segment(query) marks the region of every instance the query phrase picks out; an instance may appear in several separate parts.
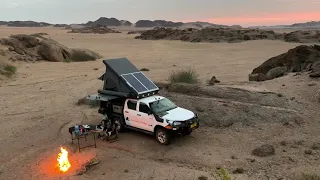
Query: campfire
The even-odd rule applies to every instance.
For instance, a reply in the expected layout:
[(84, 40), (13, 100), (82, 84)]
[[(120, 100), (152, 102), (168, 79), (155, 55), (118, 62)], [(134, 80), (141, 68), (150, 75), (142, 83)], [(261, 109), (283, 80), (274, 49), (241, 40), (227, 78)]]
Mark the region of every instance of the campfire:
[(58, 155), (57, 162), (58, 160), (58, 164), (57, 164), (60, 170), (60, 171), (65, 172), (67, 172), (71, 166), (71, 165), (68, 159), (68, 152), (65, 148), (61, 147), (60, 146), (60, 151), (61, 151)]

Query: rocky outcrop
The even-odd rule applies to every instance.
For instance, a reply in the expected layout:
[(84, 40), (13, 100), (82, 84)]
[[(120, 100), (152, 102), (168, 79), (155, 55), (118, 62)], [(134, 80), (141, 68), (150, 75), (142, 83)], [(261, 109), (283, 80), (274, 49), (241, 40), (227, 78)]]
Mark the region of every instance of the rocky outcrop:
[(286, 34), (284, 34), (284, 40), (287, 42), (307, 43), (316, 43), (320, 42), (320, 31), (318, 30), (299, 30), (301, 31), (296, 31)]
[(113, 30), (104, 26), (96, 25), (98, 26), (89, 26), (81, 28), (73, 29), (70, 31), (67, 32), (69, 33), (90, 33), (99, 34), (116, 33), (121, 33), (121, 32)]
[(130, 31), (127, 33), (128, 35), (131, 34), (141, 34), (145, 31), (142, 30), (140, 31)]
[(161, 20), (149, 21), (151, 20), (140, 20), (136, 22), (135, 27), (178, 27), (183, 25), (185, 23), (180, 22), (176, 22)]
[(60, 27), (65, 28), (70, 27), (70, 25), (66, 24), (56, 24), (52, 26), (56, 27)]
[(36, 36), (20, 34), (18, 35), (13, 35), (8, 38), (1, 39), (0, 44), (8, 46), (9, 53), (11, 56), (10, 60), (17, 61), (37, 61), (41, 60), (52, 61), (56, 62), (65, 60), (78, 61), (80, 60), (85, 61), (86, 59), (90, 60), (100, 58), (100, 55), (91, 51), (87, 50), (71, 49), (66, 47), (51, 39), (48, 39), (41, 36)]
[(283, 76), (287, 73), (292, 72), (298, 72), (309, 71), (313, 72), (309, 75), (312, 77), (317, 77), (318, 73), (320, 76), (320, 46), (316, 45), (312, 46), (301, 45), (294, 48), (285, 53), (278, 56), (272, 58), (268, 60), (258, 67), (254, 69), (252, 73), (249, 76), (249, 81), (261, 81), (268, 80)]
[(267, 31), (255, 29), (245, 29), (223, 28), (207, 28), (199, 30), (190, 28), (183, 30), (168, 28), (160, 28), (158, 27), (151, 30), (146, 31), (139, 36), (136, 37), (136, 39), (149, 40), (157, 40), (161, 39), (186, 41), (193, 42), (238, 42), (251, 40), (272, 39), (280, 39), (282, 38), (281, 34), (277, 34), (272, 31)]
[(50, 26), (51, 24), (43, 22), (26, 21), (9, 21), (11, 22), (7, 22), (6, 26), (7, 24), (7, 26), (16, 27), (43, 27)]

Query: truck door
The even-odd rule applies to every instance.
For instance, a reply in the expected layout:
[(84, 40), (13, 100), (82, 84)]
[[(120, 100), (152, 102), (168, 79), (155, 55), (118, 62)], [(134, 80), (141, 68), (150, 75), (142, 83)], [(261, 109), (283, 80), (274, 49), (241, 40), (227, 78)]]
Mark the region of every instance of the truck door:
[(137, 120), (138, 120), (137, 111), (137, 100), (129, 99), (125, 102), (124, 111), (124, 116), (126, 125), (128, 125), (134, 127), (139, 128), (139, 124)]
[(147, 104), (140, 102), (139, 101), (138, 112), (138, 120), (141, 127), (141, 129), (146, 130), (150, 132), (153, 132), (154, 130), (155, 124), (156, 126), (156, 121), (154, 115), (152, 114), (151, 113), (149, 106)]

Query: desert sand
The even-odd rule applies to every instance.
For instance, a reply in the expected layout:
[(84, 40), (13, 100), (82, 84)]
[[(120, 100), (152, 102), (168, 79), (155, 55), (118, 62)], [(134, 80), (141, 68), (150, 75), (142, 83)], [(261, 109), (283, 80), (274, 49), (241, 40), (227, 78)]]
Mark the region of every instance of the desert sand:
[[(305, 74), (297, 76), (293, 74), (265, 82), (248, 82), (248, 74), (266, 60), (301, 44), (272, 40), (261, 40), (236, 43), (193, 43), (161, 40), (157, 41), (144, 41), (133, 38), (137, 35), (117, 34), (71, 34), (59, 28), (12, 28), (1, 26), (0, 31), (0, 38), (7, 37), (11, 34), (30, 34), (42, 32), (48, 33), (49, 37), (70, 48), (87, 48), (100, 54), (106, 59), (124, 57), (132, 61), (137, 67), (151, 69), (146, 73), (154, 82), (166, 82), (171, 71), (192, 67), (199, 73), (199, 77), (203, 84), (214, 75), (222, 82), (213, 88), (234, 87), (259, 92), (272, 92), (280, 97), (271, 95), (275, 102), (249, 101), (233, 97), (219, 97), (195, 96), (165, 91), (161, 93), (171, 98), (179, 105), (196, 110), (195, 101), (202, 109), (203, 117), (237, 121), (237, 115), (242, 114), (241, 123), (235, 123), (227, 127), (217, 127), (206, 118), (199, 129), (187, 137), (177, 137), (170, 146), (161, 146), (150, 136), (135, 132), (126, 132), (120, 135), (120, 141), (110, 144), (97, 139), (97, 148), (89, 148), (80, 153), (76, 151), (76, 146), (71, 144), (68, 128), (76, 123), (99, 123), (102, 119), (96, 108), (77, 106), (76, 101), (89, 94), (95, 93), (103, 85), (97, 78), (106, 70), (100, 59), (93, 62), (41, 62), (31, 63), (19, 62), (11, 63), (18, 67), (17, 75), (12, 79), (1, 80), (0, 89), (0, 145), (0, 179), (147, 179), (174, 179), (178, 180), (197, 179), (213, 179), (217, 168), (226, 168), (233, 178), (246, 180), (255, 179), (291, 179), (299, 176), (303, 173), (320, 174), (320, 152), (311, 148), (315, 143), (320, 143), (319, 116), (320, 103), (316, 101), (316, 93), (320, 88), (319, 80), (311, 79)], [(81, 176), (73, 176), (71, 172), (66, 174), (59, 174), (53, 170), (60, 145), (68, 148), (70, 155), (82, 161), (94, 155), (101, 163)], [(275, 155), (268, 157), (256, 157), (251, 154), (252, 150), (264, 144), (272, 144), (276, 150)], [(232, 173), (236, 168), (243, 168), (244, 172), (240, 174)], [(260, 121), (245, 123), (246, 119), (254, 120), (256, 117)], [(312, 149), (311, 154), (304, 152)], [(309, 86), (310, 82), (316, 85)]]

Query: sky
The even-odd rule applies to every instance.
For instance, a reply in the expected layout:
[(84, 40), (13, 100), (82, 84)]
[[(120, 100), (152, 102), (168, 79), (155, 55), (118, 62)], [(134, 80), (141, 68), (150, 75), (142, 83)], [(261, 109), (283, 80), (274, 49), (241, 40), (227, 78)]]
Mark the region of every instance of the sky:
[(123, 20), (128, 20), (134, 23), (138, 20), (166, 20), (187, 22), (196, 21), (205, 21), (218, 24), (250, 26), (261, 25), (273, 25), (292, 24), (297, 22), (316, 21), (320, 21), (320, 0), (0, 0), (0, 21), (25, 20), (41, 21), (52, 23), (84, 23), (91, 20), (95, 20), (101, 17), (113, 17)]

